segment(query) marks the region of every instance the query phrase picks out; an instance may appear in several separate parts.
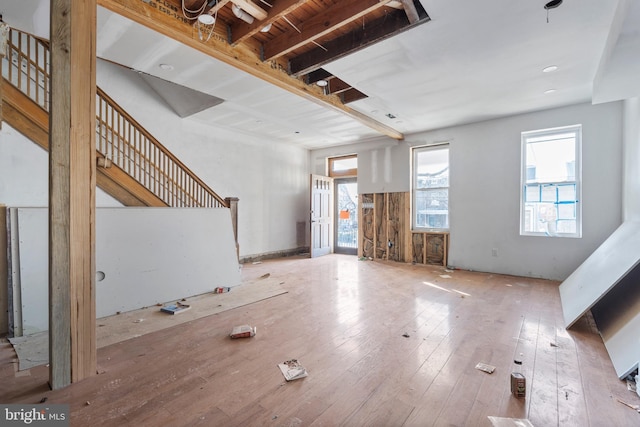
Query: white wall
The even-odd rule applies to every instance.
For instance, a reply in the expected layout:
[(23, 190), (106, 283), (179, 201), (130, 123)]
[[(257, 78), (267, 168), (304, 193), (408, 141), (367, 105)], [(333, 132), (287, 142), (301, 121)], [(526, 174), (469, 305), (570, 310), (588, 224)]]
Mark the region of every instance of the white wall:
[(624, 175), (623, 184), (623, 214), (624, 220), (640, 219), (640, 174), (638, 173), (640, 162), (640, 98), (632, 98), (624, 101), (624, 152), (623, 157), (624, 161), (623, 168)]
[[(46, 207), (48, 203), (48, 156), (47, 152), (21, 134), (16, 130), (4, 122), (0, 131), (0, 204), (16, 207), (20, 206), (41, 207)], [(122, 204), (98, 188), (96, 194), (96, 205), (102, 207), (121, 207)]]
[[(350, 150), (358, 154), (360, 160), (358, 178), (359, 192), (410, 191), (410, 147), (450, 140), (450, 237), (449, 264), (459, 268), (561, 280), (565, 278), (593, 252), (621, 223), (622, 147), (622, 103), (610, 103), (598, 105), (583, 104), (411, 135), (403, 142), (378, 141), (373, 147), (362, 144), (339, 148), (343, 152)], [(583, 237), (579, 239), (519, 236), (520, 161), (520, 132), (574, 124), (583, 124), (582, 164), (583, 168)], [(311, 152), (312, 162), (317, 172), (325, 157), (334, 155), (330, 149)], [(390, 160), (382, 162), (382, 172), (376, 177), (371, 177), (372, 153), (376, 153), (379, 171), (381, 158)], [(493, 248), (497, 249), (497, 257), (492, 256)]]
[(202, 124), (190, 118), (181, 119), (174, 113), (134, 74), (115, 65), (99, 61), (97, 71), (97, 84), (217, 193), (222, 197), (238, 197), (238, 235), (241, 257), (293, 249), (302, 246), (309, 246), (307, 241), (300, 242), (296, 232), (297, 222), (308, 222), (309, 154), (308, 150), (279, 142), (240, 133), (236, 130), (216, 128)]

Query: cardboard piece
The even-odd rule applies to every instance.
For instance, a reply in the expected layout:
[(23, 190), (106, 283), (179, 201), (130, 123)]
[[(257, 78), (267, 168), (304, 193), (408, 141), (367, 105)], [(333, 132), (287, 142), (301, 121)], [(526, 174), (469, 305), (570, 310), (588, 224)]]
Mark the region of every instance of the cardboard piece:
[(230, 337), (234, 339), (239, 338), (246, 338), (255, 336), (256, 332), (256, 327), (251, 327), (250, 325), (244, 324), (246, 325), (235, 326), (230, 334)]
[(291, 381), (309, 376), (306, 370), (296, 359), (292, 359), (279, 364), (278, 366), (286, 380), (287, 381)]

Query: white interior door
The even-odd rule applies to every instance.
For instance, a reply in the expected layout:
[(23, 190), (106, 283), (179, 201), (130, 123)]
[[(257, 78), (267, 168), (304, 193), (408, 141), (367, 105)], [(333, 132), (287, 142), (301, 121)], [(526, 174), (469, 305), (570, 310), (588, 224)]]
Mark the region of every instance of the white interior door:
[(333, 178), (317, 175), (311, 175), (310, 208), (311, 242), (310, 249), (311, 257), (315, 257), (332, 253), (333, 239), (332, 212), (333, 212)]

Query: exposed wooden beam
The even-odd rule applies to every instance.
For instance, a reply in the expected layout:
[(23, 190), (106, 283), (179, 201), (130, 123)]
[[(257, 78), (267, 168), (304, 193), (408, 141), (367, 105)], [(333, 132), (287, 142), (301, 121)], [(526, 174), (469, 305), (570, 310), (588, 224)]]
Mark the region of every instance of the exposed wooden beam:
[(214, 15), (215, 13), (221, 9), (226, 5), (232, 1), (230, 0), (218, 0), (215, 5), (210, 8), (206, 13), (210, 15)]
[(251, 24), (247, 24), (246, 22), (240, 20), (231, 26), (231, 42), (233, 46), (243, 42), (260, 31), (263, 27), (276, 21), (294, 10), (301, 5), (306, 3), (311, 0), (278, 0), (270, 10), (268, 18), (264, 21), (255, 21)]
[(293, 29), (284, 33), (268, 43), (264, 47), (264, 56), (265, 60), (275, 59), (336, 30), (336, 29), (348, 24), (377, 9), (385, 5), (390, 0), (344, 0), (326, 9), (320, 14), (304, 22), (300, 29), (300, 34)]
[(51, 60), (51, 88), (49, 178), (49, 366), (50, 387), (57, 389), (96, 374), (95, 243), (95, 138), (96, 78), (96, 0), (51, 0), (50, 40)]
[[(334, 95), (325, 95), (321, 88), (312, 85), (308, 85), (300, 79), (290, 76), (284, 66), (275, 61), (261, 61), (257, 52), (244, 44), (233, 47), (227, 43), (226, 39), (216, 34), (207, 42), (200, 41), (192, 26), (169, 13), (162, 12), (157, 6), (137, 0), (97, 0), (99, 5), (210, 56), (227, 64), (235, 67), (267, 82), (322, 106), (344, 114), (381, 133), (395, 139), (404, 139), (403, 134), (383, 123), (377, 121), (343, 104), (340, 98)], [(157, 0), (149, 0), (153, 3)]]
[(233, 4), (234, 3), (246, 12), (248, 13), (256, 19), (262, 21), (267, 18), (268, 14), (265, 10), (258, 6), (250, 0), (233, 0)]
[(413, 0), (399, 0), (402, 5), (410, 24), (414, 24), (418, 22), (420, 18), (417, 10), (414, 4)]
[[(300, 76), (317, 69), (334, 60), (398, 34), (412, 27), (408, 23), (407, 17), (403, 10), (397, 10), (393, 9), (384, 17), (368, 23), (365, 28), (360, 28), (333, 40), (322, 43), (325, 49), (317, 48), (291, 59), (290, 62), (290, 71), (292, 75)], [(429, 20), (428, 15), (415, 25), (419, 25)]]
[(320, 80), (326, 80), (334, 76), (329, 72), (321, 68), (316, 70), (315, 70), (305, 76), (306, 79), (308, 83), (315, 83), (319, 81)]
[(328, 80), (329, 93), (336, 94), (338, 94), (352, 88), (349, 84), (343, 81), (338, 78), (334, 77), (334, 78)]

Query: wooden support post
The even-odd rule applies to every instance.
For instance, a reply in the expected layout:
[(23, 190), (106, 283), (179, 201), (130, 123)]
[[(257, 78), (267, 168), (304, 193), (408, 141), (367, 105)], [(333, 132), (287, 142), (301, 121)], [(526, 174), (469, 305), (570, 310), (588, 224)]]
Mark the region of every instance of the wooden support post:
[(49, 181), (49, 325), (50, 387), (58, 389), (96, 373), (95, 290), (95, 164), (96, 32), (96, 0), (51, 0), (51, 27), (50, 31), (51, 61), (51, 85)]
[(226, 197), (225, 201), (230, 210), (231, 217), (233, 230), (236, 246), (236, 251), (239, 258), (238, 228), (237, 230), (238, 220), (238, 206), (239, 198), (235, 197)]
[(7, 228), (6, 215), (7, 211), (6, 206), (0, 204), (0, 335), (7, 334), (8, 332), (8, 311), (9, 307), (8, 300), (8, 275), (7, 250)]
[(3, 73), (2, 65), (6, 50), (7, 46), (9, 30), (9, 26), (2, 21), (2, 15), (0, 15), (0, 129), (2, 129), (3, 116), (2, 112), (3, 96), (3, 84), (2, 71)]

